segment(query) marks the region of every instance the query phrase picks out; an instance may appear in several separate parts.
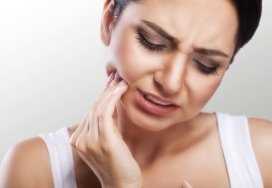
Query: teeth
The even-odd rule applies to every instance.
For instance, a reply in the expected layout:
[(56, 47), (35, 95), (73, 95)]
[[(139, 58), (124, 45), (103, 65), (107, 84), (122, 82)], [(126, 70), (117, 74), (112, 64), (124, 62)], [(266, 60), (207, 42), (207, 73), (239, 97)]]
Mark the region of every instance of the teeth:
[(145, 94), (145, 98), (149, 101), (159, 105), (168, 106), (166, 105), (171, 105), (171, 103), (169, 103), (165, 102), (153, 97), (154, 96), (146, 95)]

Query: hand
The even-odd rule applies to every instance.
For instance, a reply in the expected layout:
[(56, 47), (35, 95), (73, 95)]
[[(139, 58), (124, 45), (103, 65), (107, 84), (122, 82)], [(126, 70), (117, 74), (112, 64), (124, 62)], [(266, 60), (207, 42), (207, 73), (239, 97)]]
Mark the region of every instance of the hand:
[(182, 185), (182, 188), (192, 188), (192, 187), (188, 182), (184, 181)]
[(120, 99), (122, 95), (126, 92), (128, 86), (124, 80), (120, 81), (115, 72), (115, 75), (111, 74), (107, 86), (102, 94), (95, 104), (87, 118), (83, 121), (72, 135), (71, 138), (71, 145), (75, 148), (79, 155), (93, 171), (99, 179), (103, 188), (107, 188), (136, 187), (138, 188), (142, 186), (142, 176), (140, 168), (123, 139), (118, 129), (117, 120), (116, 104)]

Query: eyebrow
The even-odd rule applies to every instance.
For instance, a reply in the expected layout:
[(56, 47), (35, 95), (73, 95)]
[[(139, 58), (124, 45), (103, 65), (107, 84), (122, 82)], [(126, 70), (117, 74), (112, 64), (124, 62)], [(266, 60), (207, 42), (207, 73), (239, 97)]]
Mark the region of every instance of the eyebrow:
[[(170, 41), (178, 42), (176, 41), (179, 41), (174, 38), (176, 37), (174, 37), (169, 34), (159, 26), (156, 24), (152, 22), (145, 20), (141, 20), (144, 24), (166, 39)], [(202, 48), (195, 48), (195, 52), (203, 55), (214, 56), (219, 56), (227, 58), (230, 56), (228, 55), (222, 51), (214, 49)]]
[(162, 29), (161, 27), (156, 24), (145, 20), (141, 20), (145, 25), (149, 27), (157, 33), (166, 39), (170, 41), (175, 41), (175, 38)]
[(204, 55), (213, 56), (221, 56), (227, 58), (230, 56), (225, 53), (221, 51), (213, 49), (200, 48), (196, 48), (195, 51), (200, 54)]

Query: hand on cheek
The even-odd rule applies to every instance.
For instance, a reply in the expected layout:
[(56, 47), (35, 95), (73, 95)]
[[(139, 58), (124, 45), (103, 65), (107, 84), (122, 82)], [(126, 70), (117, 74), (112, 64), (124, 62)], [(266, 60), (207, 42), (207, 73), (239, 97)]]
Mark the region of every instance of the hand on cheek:
[(109, 76), (107, 85), (101, 96), (98, 99), (87, 118), (81, 123), (75, 132), (71, 135), (71, 143), (80, 156), (93, 171), (99, 179), (103, 187), (108, 187), (112, 188), (117, 187), (141, 187), (142, 183), (142, 176), (141, 171), (137, 163), (133, 157), (128, 147), (124, 141), (118, 129), (117, 122), (114, 115), (116, 112), (115, 106), (127, 89), (127, 83), (116, 73)]

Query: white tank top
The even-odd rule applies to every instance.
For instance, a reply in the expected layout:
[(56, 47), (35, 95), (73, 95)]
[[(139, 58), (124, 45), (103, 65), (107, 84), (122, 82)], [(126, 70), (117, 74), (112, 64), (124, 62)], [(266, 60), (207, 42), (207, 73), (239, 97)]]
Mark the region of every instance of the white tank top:
[[(231, 188), (264, 188), (262, 179), (258, 165), (255, 156), (251, 142), (247, 118), (244, 116), (231, 116), (227, 114), (220, 113), (216, 113), (218, 129), (222, 148), (228, 173)], [(54, 133), (44, 134), (40, 135), (46, 144), (48, 151), (51, 165), (51, 169), (54, 183), (54, 188), (76, 188), (76, 185), (73, 160), (71, 148), (69, 140), (70, 140), (67, 128), (63, 128)]]
[(53, 175), (54, 188), (77, 188), (76, 184), (74, 170), (74, 166), (71, 146), (70, 145), (70, 139), (68, 131), (69, 130), (65, 127), (53, 133), (45, 134), (40, 135), (41, 137), (44, 141), (47, 147), (48, 152), (50, 160), (52, 177)]
[(230, 182), (231, 188), (264, 188), (263, 183), (261, 175), (256, 159), (252, 145), (250, 135), (248, 124), (248, 119), (244, 116), (231, 116), (227, 114), (217, 113), (217, 122), (222, 149), (223, 151)]

